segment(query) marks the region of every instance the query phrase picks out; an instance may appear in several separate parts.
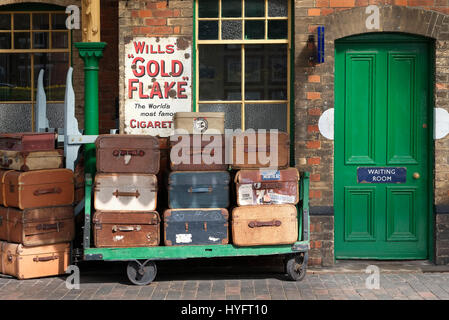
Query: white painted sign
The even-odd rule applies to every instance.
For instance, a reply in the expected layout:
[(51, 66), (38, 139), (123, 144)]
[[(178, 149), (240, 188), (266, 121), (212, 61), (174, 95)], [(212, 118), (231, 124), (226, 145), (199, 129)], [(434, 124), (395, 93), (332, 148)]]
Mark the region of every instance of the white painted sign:
[(318, 127), (321, 134), (326, 138), (330, 140), (334, 140), (334, 108), (332, 108), (327, 110), (321, 115), (318, 123)]
[(441, 108), (434, 108), (434, 121), (435, 125), (434, 132), (434, 139), (441, 139), (445, 137), (449, 132), (449, 113), (445, 110)]
[(192, 96), (192, 64), (191, 43), (187, 38), (179, 37), (162, 38), (158, 37), (137, 37), (125, 46), (125, 92), (124, 131), (128, 134), (150, 134), (156, 136), (166, 137), (173, 133), (173, 115), (177, 112), (191, 112)]

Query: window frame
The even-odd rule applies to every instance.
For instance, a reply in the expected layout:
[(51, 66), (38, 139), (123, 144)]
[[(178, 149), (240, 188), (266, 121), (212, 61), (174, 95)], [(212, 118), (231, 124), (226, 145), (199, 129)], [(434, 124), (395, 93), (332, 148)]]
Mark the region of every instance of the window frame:
[[(31, 100), (16, 101), (0, 100), (0, 104), (31, 104), (32, 123), (32, 127), (34, 131), (34, 115), (36, 100), (37, 81), (35, 79), (36, 75), (34, 71), (35, 53), (68, 53), (68, 62), (67, 69), (72, 65), (72, 30), (64, 29), (52, 30), (52, 14), (68, 14), (63, 10), (56, 10), (52, 9), (48, 10), (22, 10), (18, 9), (16, 10), (0, 10), (0, 14), (11, 14), (11, 30), (0, 30), (0, 33), (9, 33), (11, 36), (11, 49), (0, 49), (0, 54), (9, 54), (28, 53), (30, 56), (30, 68), (31, 72), (30, 77), (30, 88), (31, 92), (30, 96)], [(30, 33), (30, 49), (14, 49), (14, 32), (25, 32)], [(48, 49), (33, 49), (33, 31), (38, 32), (48, 32)], [(33, 14), (49, 14), (49, 25), (48, 29), (42, 30), (33, 30)], [(15, 14), (30, 14), (30, 27), (26, 30), (14, 30), (14, 20)], [(67, 48), (60, 48), (52, 49), (52, 33), (61, 33), (65, 32), (68, 36), (68, 44)], [(52, 103), (56, 104), (65, 102), (62, 100), (48, 100), (47, 103)]]
[[(218, 0), (218, 18), (199, 18), (199, 0), (194, 0), (194, 21), (193, 30), (194, 52), (194, 80), (193, 111), (198, 113), (200, 104), (233, 104), (241, 106), (241, 129), (245, 131), (245, 106), (248, 104), (284, 104), (287, 106), (286, 115), (287, 122), (286, 127), (288, 133), (292, 134), (293, 128), (292, 122), (293, 98), (293, 65), (292, 61), (293, 53), (292, 37), (293, 23), (292, 15), (293, 9), (293, 0), (287, 0), (288, 17), (268, 17), (268, 0), (264, 0), (265, 12), (264, 17), (244, 17), (245, 5), (245, 0), (241, 0), (242, 4), (242, 17), (222, 17), (222, 2), (227, 0)], [(284, 100), (250, 100), (245, 99), (245, 46), (251, 44), (287, 44), (287, 79), (286, 84), (287, 98)], [(199, 45), (218, 45), (232, 44), (241, 46), (241, 100), (200, 100), (199, 95)], [(263, 18), (265, 22), (265, 34), (264, 39), (243, 39), (245, 32), (245, 21), (256, 20), (262, 20)], [(242, 21), (242, 39), (236, 40), (222, 40), (222, 21)], [(268, 39), (268, 21), (273, 20), (286, 20), (288, 29), (287, 35), (287, 39)], [(199, 21), (218, 21), (218, 39), (214, 40), (199, 40)]]

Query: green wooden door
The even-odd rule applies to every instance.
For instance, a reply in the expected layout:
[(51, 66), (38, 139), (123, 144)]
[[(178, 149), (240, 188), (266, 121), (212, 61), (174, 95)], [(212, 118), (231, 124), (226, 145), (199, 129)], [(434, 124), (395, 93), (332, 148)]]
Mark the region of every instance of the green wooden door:
[(334, 162), (335, 258), (408, 259), (426, 259), (428, 255), (428, 213), (429, 163), (428, 159), (429, 111), (429, 44), (424, 41), (406, 36), (373, 34), (361, 36), (344, 41), (336, 41), (335, 84), (335, 157)]

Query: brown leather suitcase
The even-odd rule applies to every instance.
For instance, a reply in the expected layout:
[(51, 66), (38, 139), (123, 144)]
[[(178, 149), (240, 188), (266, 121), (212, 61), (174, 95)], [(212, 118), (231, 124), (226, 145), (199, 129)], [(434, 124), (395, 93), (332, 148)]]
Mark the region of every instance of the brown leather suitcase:
[(267, 205), (247, 206), (237, 207), (232, 210), (232, 234), (233, 244), (239, 246), (277, 245), (282, 244), (292, 244), (298, 240), (298, 230), (297, 211), (295, 206), (290, 204), (282, 205)]
[(97, 211), (134, 211), (144, 212), (155, 211), (157, 204), (157, 177), (153, 174), (138, 174), (122, 173), (118, 174), (110, 173), (101, 173), (95, 175), (94, 192), (94, 206)]
[(25, 246), (31, 246), (46, 245), (58, 243), (69, 242), (73, 240), (75, 235), (74, 218), (74, 211), (72, 206), (62, 206), (58, 207), (49, 207), (20, 210), (13, 208), (0, 207), (0, 240), (15, 243), (21, 243)]
[(0, 170), (0, 205), (4, 206), (5, 193), (4, 182), (5, 177), (7, 172), (12, 171), (10, 170)]
[[(279, 169), (284, 169), (289, 167), (290, 155), (290, 142), (289, 135), (284, 132), (277, 132), (277, 144), (271, 146), (270, 139), (270, 132), (265, 132), (265, 146), (259, 140), (263, 135), (256, 132), (251, 133), (247, 132), (243, 132), (232, 137), (232, 169), (251, 169), (271, 167), (276, 167)], [(277, 163), (273, 163), (269, 160), (272, 153), (277, 153)]]
[(299, 173), (296, 168), (287, 168), (289, 169), (277, 170), (266, 170), (262, 169), (258, 170), (242, 170), (238, 171), (235, 177), (237, 200), (238, 206), (269, 204), (297, 204), (299, 200), (299, 191), (298, 187)]
[(0, 150), (21, 151), (36, 151), (55, 150), (56, 133), (42, 133), (24, 132), (22, 133), (6, 133), (0, 134)]
[(14, 151), (0, 150), (0, 168), (24, 171), (37, 170), (48, 169), (63, 168), (64, 162), (63, 150), (59, 149), (58, 150), (42, 151)]
[(0, 241), (0, 273), (13, 276), (19, 279), (26, 279), (60, 275), (65, 273), (70, 263), (70, 243), (65, 243), (41, 246), (29, 247), (25, 247), (21, 244), (17, 244)]
[(172, 171), (226, 171), (228, 168), (228, 164), (226, 164), (225, 145), (224, 135), (202, 135), (193, 134), (189, 135), (176, 135), (171, 137), (170, 142), (171, 153), (170, 164)]
[(116, 135), (106, 134), (99, 136), (96, 140), (96, 155), (97, 159), (96, 166), (98, 172), (107, 173), (137, 173), (158, 174), (160, 165), (160, 157), (159, 142), (158, 138), (148, 135)]
[(52, 169), (47, 170), (40, 170), (24, 172), (12, 171), (7, 172), (4, 179), (4, 206), (15, 207), (23, 210), (29, 208), (45, 207), (71, 205), (74, 200), (74, 183), (73, 172), (68, 169)]
[(97, 211), (93, 217), (94, 243), (96, 247), (137, 247), (158, 246), (160, 242), (160, 218), (158, 212), (130, 212), (126, 211), (114, 212), (105, 212)]

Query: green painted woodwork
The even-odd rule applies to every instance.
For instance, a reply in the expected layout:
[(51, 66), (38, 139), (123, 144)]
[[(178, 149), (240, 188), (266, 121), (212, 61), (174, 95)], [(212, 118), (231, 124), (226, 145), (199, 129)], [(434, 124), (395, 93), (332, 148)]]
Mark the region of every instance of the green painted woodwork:
[[(79, 43), (75, 43), (75, 47), (79, 50), (79, 54), (84, 62), (84, 72), (85, 104), (84, 117), (85, 121), (84, 126), (84, 135), (99, 135), (98, 88), (98, 80), (99, 60), (103, 55), (103, 51), (106, 45), (104, 42), (81, 42)], [(95, 145), (93, 144), (85, 144), (84, 159), (85, 172), (94, 176), (96, 170)]]
[[(334, 166), (335, 258), (410, 259), (428, 259), (429, 191), (430, 184), (429, 165), (429, 137), (432, 106), (429, 102), (430, 44), (421, 38), (395, 34), (371, 34), (335, 41), (335, 151)], [(357, 183), (357, 167), (403, 167), (407, 168), (406, 183)], [(413, 173), (419, 173), (420, 179), (413, 179)]]
[[(308, 214), (309, 204), (309, 172), (301, 173), (301, 178), (299, 183), (300, 191), (300, 203), (297, 207), (298, 211), (298, 221), (299, 225), (298, 240), (295, 244), (291, 245), (258, 246), (250, 247), (238, 247), (231, 244), (224, 245), (184, 246), (169, 246), (147, 247), (125, 248), (90, 248), (90, 233), (92, 202), (91, 196), (92, 192), (92, 179), (89, 173), (86, 175), (85, 184), (85, 221), (83, 235), (84, 256), (89, 255), (101, 255), (101, 260), (107, 260), (111, 261), (122, 260), (132, 260), (149, 259), (153, 260), (168, 259), (204, 258), (235, 256), (249, 256), (285, 254), (299, 252), (303, 252), (305, 248), (309, 248), (309, 231), (304, 238), (303, 227), (305, 225), (310, 226), (310, 218)], [(302, 246), (301, 249), (295, 248), (297, 246)], [(307, 210), (307, 214), (303, 213)]]

